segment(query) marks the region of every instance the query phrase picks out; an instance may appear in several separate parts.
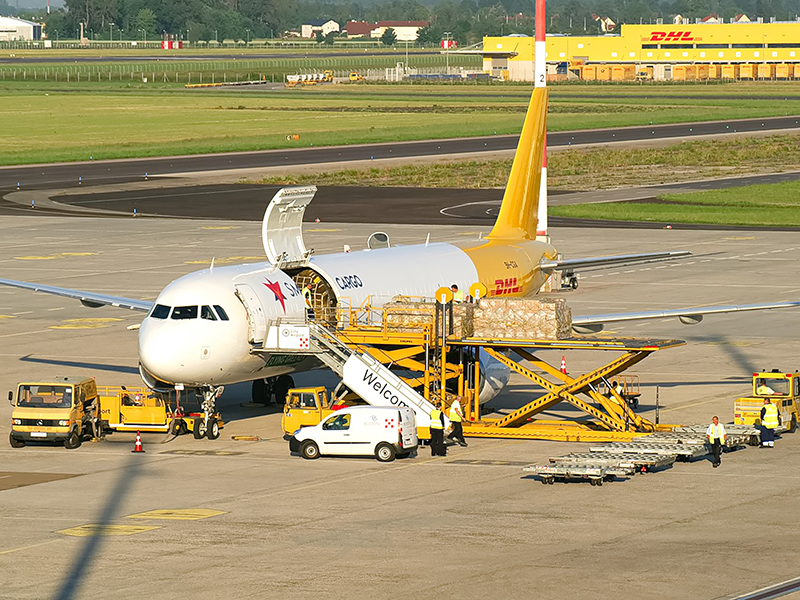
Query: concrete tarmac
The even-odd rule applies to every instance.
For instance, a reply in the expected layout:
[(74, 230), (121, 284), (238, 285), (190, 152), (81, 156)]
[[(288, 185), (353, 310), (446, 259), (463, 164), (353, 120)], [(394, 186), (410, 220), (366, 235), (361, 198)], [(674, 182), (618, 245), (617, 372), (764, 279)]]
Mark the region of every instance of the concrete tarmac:
[[(163, 445), (159, 434), (144, 435), (146, 454), (132, 455), (133, 435), (117, 434), (74, 450), (42, 445), (15, 450), (0, 444), (0, 574), (0, 597), (20, 599), (137, 597), (248, 598), (610, 598), (729, 598), (797, 577), (800, 567), (791, 523), (800, 509), (800, 434), (782, 436), (774, 450), (747, 449), (724, 455), (721, 469), (701, 460), (597, 488), (581, 483), (544, 486), (521, 471), (522, 466), (586, 447), (582, 444), (508, 440), (471, 440), (468, 448), (451, 447), (447, 457), (434, 459), (423, 449), (417, 457), (382, 465), (371, 459), (324, 458), (310, 462), (289, 454), (276, 410), (242, 407), (249, 399), (248, 384), (227, 387), (220, 401), (226, 424), (219, 441), (195, 440), (185, 436)], [(151, 299), (172, 279), (208, 264), (256, 261), (264, 257), (258, 222), (211, 219), (116, 219), (23, 215), (0, 220), (0, 273), (5, 277)], [(576, 315), (699, 305), (797, 299), (800, 234), (793, 232), (719, 232), (554, 228), (553, 241), (567, 257), (672, 249), (691, 249), (692, 259), (584, 273), (579, 290), (564, 294)], [(663, 422), (706, 423), (714, 413), (730, 422), (734, 397), (748, 392), (751, 372), (764, 368), (796, 369), (800, 363), (797, 341), (800, 310), (712, 316), (696, 327), (681, 326), (676, 320), (621, 325), (609, 334), (686, 339), (686, 347), (661, 351), (634, 367), (643, 384), (642, 413), (652, 419), (657, 389)], [(89, 373), (101, 383), (137, 385), (136, 333), (126, 328), (141, 321), (141, 314), (112, 308), (88, 309), (71, 300), (0, 287), (0, 389), (9, 390), (20, 380)], [(377, 225), (306, 224), (306, 243), (320, 253), (340, 250), (346, 242), (357, 252)], [(381, 225), (397, 243), (449, 240), (473, 238), (489, 227)], [(500, 413), (514, 409), (537, 392), (517, 376), (491, 406)], [(566, 355), (570, 373), (578, 374), (614, 358), (610, 353), (573, 352)], [(333, 381), (325, 371), (297, 375), (297, 384)], [(8, 436), (11, 407), (1, 403), (0, 436)], [(233, 441), (231, 435), (258, 435), (261, 442)]]

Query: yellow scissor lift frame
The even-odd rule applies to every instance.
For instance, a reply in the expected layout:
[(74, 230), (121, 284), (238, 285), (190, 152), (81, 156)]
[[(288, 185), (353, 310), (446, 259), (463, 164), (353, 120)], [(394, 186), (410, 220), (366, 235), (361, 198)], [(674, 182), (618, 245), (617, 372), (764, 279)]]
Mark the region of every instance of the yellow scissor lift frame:
[[(429, 311), (420, 310), (414, 319), (413, 309), (388, 306), (377, 309), (366, 303), (357, 309), (339, 308), (335, 321), (342, 324), (335, 329), (336, 335), (352, 349), (369, 354), (387, 366), (396, 366), (422, 375), (403, 378), (430, 400), (440, 399), (447, 410), (457, 395), (461, 397), (466, 420), (463, 424), (465, 436), (473, 437), (598, 442), (626, 441), (658, 431), (671, 431), (676, 425), (656, 424), (633, 412), (626, 401), (608, 384), (609, 380), (640, 362), (654, 352), (683, 345), (684, 341), (624, 338), (577, 337), (560, 340), (459, 338), (445, 333), (444, 321), (441, 332)], [(544, 394), (505, 416), (495, 419), (482, 419), (478, 400), (480, 387), (479, 350), (483, 350), (513, 371), (525, 377), (545, 390)], [(560, 354), (580, 350), (607, 351), (623, 354), (587, 373), (572, 377), (536, 354), (544, 350), (555, 351)], [(563, 401), (585, 413), (581, 419), (549, 419), (539, 417)], [(406, 325), (400, 332), (389, 325), (389, 316), (401, 312), (406, 319)], [(460, 348), (472, 351), (458, 353), (460, 361), (454, 361), (454, 351)], [(509, 357), (514, 353), (531, 366), (526, 366)], [(607, 396), (599, 392), (602, 383), (609, 392)]]

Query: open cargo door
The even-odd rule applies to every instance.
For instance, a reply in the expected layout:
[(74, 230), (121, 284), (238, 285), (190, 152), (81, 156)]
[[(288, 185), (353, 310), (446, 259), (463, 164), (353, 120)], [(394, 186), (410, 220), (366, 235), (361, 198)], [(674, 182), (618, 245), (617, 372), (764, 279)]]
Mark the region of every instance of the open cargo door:
[(316, 186), (283, 187), (275, 194), (265, 212), (262, 224), (262, 239), (265, 252), (270, 263), (282, 269), (304, 267), (307, 263), (311, 252), (307, 250), (303, 240), (302, 231), (302, 225), (304, 213), (307, 206), (313, 199), (317, 190)]

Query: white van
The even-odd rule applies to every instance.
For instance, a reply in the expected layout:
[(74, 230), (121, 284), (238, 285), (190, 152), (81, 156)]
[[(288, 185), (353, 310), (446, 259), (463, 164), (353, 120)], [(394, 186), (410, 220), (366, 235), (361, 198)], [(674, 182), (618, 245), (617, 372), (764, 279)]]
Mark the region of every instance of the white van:
[(315, 459), (322, 455), (375, 456), (379, 461), (386, 462), (394, 460), (395, 456), (406, 457), (417, 449), (418, 441), (415, 414), (409, 407), (355, 406), (337, 410), (315, 426), (302, 427), (293, 434), (289, 441), (290, 452), (299, 452), (305, 459)]

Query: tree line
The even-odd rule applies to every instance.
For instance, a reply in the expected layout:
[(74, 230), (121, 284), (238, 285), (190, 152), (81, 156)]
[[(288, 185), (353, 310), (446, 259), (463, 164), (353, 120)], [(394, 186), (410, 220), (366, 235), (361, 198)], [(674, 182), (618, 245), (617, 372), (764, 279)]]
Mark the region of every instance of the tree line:
[[(285, 32), (313, 19), (335, 19), (342, 27), (349, 20), (404, 20), (427, 21), (431, 24), (420, 31), (418, 43), (436, 46), (446, 33), (462, 46), (479, 42), (486, 35), (533, 34), (533, 0), (441, 0), (429, 7), (416, 0), (391, 0), (369, 4), (351, 0), (332, 2), (325, 0), (66, 0), (66, 6), (47, 15), (42, 11), (19, 11), (19, 16), (46, 22), (46, 31), (50, 37), (74, 38), (82, 21), (88, 37), (96, 39), (152, 39), (166, 36), (193, 41), (234, 39), (243, 40), (278, 38)], [(780, 21), (795, 20), (800, 12), (800, 0), (547, 0), (548, 32), (578, 35), (594, 35), (600, 33), (600, 27), (593, 15), (608, 17), (617, 23), (655, 23), (658, 18), (669, 24), (675, 14), (679, 14), (692, 20), (716, 13), (726, 20), (744, 12), (753, 20), (762, 16), (767, 23), (773, 16)], [(14, 14), (4, 0), (0, 0), (0, 14)], [(318, 41), (333, 43), (335, 36)], [(393, 43), (390, 35), (383, 43)]]

